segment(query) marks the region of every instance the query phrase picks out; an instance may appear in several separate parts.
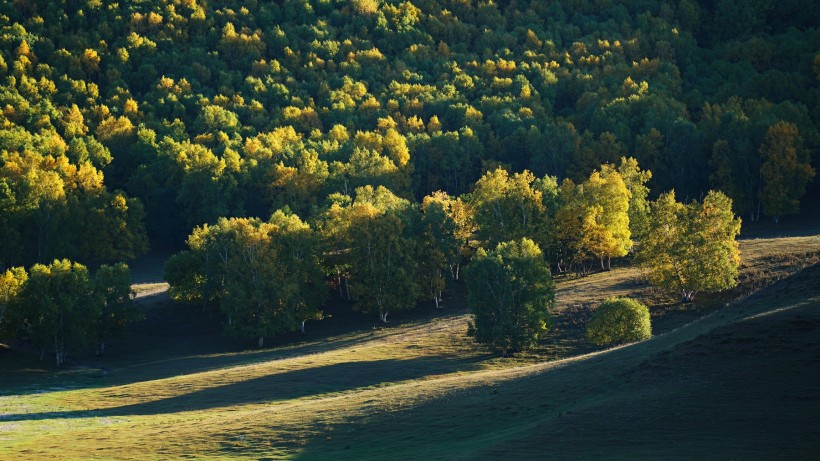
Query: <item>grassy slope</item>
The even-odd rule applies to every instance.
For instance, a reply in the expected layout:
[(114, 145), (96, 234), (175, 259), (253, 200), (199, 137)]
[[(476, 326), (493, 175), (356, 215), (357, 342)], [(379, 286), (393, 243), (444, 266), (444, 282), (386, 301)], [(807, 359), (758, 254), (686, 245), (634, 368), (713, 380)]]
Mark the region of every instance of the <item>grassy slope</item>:
[[(648, 456), (759, 458), (768, 457), (804, 458), (818, 449), (820, 334), (818, 271), (816, 267), (684, 327), (674, 329), (701, 312), (667, 310), (656, 324), (664, 334), (644, 343), (610, 351), (581, 355), (588, 350), (571, 331), (578, 330), (586, 307), (611, 294), (654, 295), (635, 281), (638, 271), (627, 268), (559, 284), (558, 331), (545, 347), (515, 361), (498, 359), (475, 349), (465, 337), (464, 307), (452, 306), (446, 316), (409, 321), (400, 327), (342, 334), (326, 339), (263, 351), (225, 352), (227, 342), (203, 346), (214, 331), (185, 339), (191, 344), (142, 344), (104, 373), (97, 369), (70, 370), (56, 375), (32, 370), (39, 384), (21, 387), (22, 370), (0, 376), (0, 418), (0, 459), (86, 458), (157, 459), (186, 456), (206, 458), (303, 456), (307, 458), (527, 457), (594, 458), (619, 452), (623, 457)], [(797, 255), (820, 250), (820, 237), (743, 241), (745, 272), (773, 278), (801, 261)], [(157, 300), (152, 309), (168, 315), (168, 308)], [(166, 338), (170, 331), (160, 331), (148, 340)], [(148, 350), (155, 355), (139, 359)]]

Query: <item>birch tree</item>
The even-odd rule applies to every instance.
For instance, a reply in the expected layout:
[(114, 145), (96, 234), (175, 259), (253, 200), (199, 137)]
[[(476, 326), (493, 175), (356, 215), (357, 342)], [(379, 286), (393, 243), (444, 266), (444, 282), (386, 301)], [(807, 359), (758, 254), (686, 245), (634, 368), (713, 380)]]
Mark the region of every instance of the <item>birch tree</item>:
[(732, 201), (721, 192), (710, 191), (701, 203), (696, 202), (686, 205), (677, 202), (673, 191), (662, 195), (651, 204), (649, 233), (641, 245), (639, 256), (649, 271), (650, 282), (667, 291), (679, 294), (683, 302), (691, 301), (698, 293), (720, 291), (737, 285), (738, 270), (740, 255), (736, 238), (740, 231), (741, 221), (732, 212)]
[(350, 254), (352, 277), (351, 291), (355, 301), (354, 308), (363, 312), (376, 313), (382, 323), (386, 323), (389, 313), (413, 308), (418, 298), (416, 239), (410, 229), (410, 223), (418, 222), (418, 217), (407, 201), (397, 197), (381, 186), (375, 189), (369, 186), (357, 189), (356, 201), (348, 208)]
[(432, 297), (437, 308), (441, 307), (442, 292), (446, 286), (447, 272), (455, 276), (454, 269), (459, 262), (461, 255), (461, 244), (459, 236), (459, 226), (453, 215), (452, 205), (454, 201), (444, 192), (439, 191), (425, 197), (421, 203), (422, 218), (422, 233), (420, 237), (419, 254), (420, 278), (427, 295)]
[(531, 172), (527, 171), (511, 175), (504, 169), (499, 168), (484, 174), (476, 183), (474, 191), (470, 195), (470, 202), (474, 210), (478, 237), (492, 248), (502, 242), (526, 237), (543, 244), (545, 238), (544, 233), (548, 228), (542, 191), (534, 185), (536, 178)]

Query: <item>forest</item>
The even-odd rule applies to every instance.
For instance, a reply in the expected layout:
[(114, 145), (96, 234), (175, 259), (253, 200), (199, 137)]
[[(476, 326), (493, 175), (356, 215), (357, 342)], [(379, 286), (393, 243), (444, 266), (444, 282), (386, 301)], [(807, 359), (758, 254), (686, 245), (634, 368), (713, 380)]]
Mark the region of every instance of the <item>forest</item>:
[[(144, 0), (129, 2), (16, 0), (0, 5), (0, 340), (16, 339), (56, 354), (58, 366), (68, 346), (98, 345), (139, 317), (130, 305), (125, 262), (156, 248), (176, 252), (165, 268), (172, 298), (221, 311), (228, 333), (255, 340), (305, 328), (306, 320), (319, 320), (328, 296), (339, 296), (386, 322), (389, 315), (430, 299), (437, 307), (448, 284), (464, 275), (477, 317), (471, 333), (505, 353), (526, 347), (550, 321), (533, 310), (550, 304), (553, 274), (608, 270), (612, 259), (630, 255), (649, 266), (651, 281), (684, 300), (737, 283), (739, 221), (779, 220), (798, 213), (807, 193), (816, 193), (820, 113), (820, 39), (816, 12), (796, 0), (613, 1), (327, 0), (234, 1)], [(486, 292), (469, 278), (498, 281), (495, 305), (519, 306), (516, 323), (527, 331), (486, 339), (480, 311)], [(538, 279), (520, 290), (510, 281)]]

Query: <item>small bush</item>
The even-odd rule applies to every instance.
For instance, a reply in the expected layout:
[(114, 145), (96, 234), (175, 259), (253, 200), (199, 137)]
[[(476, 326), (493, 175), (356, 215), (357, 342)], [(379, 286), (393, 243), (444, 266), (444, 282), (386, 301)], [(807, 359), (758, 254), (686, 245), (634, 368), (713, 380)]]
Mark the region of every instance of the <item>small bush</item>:
[(603, 302), (593, 315), (587, 326), (587, 339), (592, 343), (598, 345), (605, 345), (620, 344), (644, 340), (652, 336), (649, 310), (645, 305), (635, 300), (627, 298), (612, 298)]

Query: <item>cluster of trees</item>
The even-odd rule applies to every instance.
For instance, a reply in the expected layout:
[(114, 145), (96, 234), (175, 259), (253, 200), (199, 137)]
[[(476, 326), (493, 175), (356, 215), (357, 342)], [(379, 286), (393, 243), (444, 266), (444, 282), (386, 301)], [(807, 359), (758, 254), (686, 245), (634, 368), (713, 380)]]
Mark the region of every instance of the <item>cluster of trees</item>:
[(264, 337), (298, 329), (304, 331), (305, 321), (323, 317), (320, 309), (328, 293), (325, 282), (329, 281), (340, 297), (355, 301), (353, 306), (356, 310), (377, 314), (382, 322), (386, 322), (390, 313), (413, 308), (420, 299), (432, 300), (439, 306), (447, 278), (457, 277), (462, 253), (471, 235), (466, 204), (441, 192), (427, 196), (420, 205), (401, 198), (384, 187), (363, 186), (356, 189), (354, 197), (338, 194), (328, 197), (329, 204), (320, 219), (312, 225), (304, 222), (289, 210), (279, 210), (267, 221), (243, 218), (219, 219), (216, 225), (197, 227), (188, 239), (188, 249), (173, 256), (166, 265), (166, 278), (170, 283), (172, 296), (176, 299), (217, 307), (225, 313), (227, 330), (237, 335), (257, 338), (261, 347)]
[(53, 352), (57, 366), (62, 365), (71, 350), (76, 353), (86, 346), (94, 346), (98, 355), (104, 353), (107, 340), (126, 334), (128, 325), (140, 318), (140, 313), (132, 304), (134, 293), (131, 289), (129, 268), (126, 264), (102, 265), (92, 276), (87, 268), (81, 264), (64, 259), (54, 261), (47, 265), (35, 264), (27, 271), (21, 267), (13, 267), (0, 274), (0, 339), (15, 338), (40, 351), (42, 358), (47, 352)]
[(454, 198), (441, 191), (428, 195), (418, 204), (398, 196), (382, 185), (356, 187), (353, 196), (334, 194), (328, 197), (322, 214), (306, 223), (289, 209), (276, 211), (267, 222), (256, 218), (220, 218), (215, 225), (198, 226), (188, 238), (188, 249), (172, 257), (165, 267), (173, 298), (219, 308), (225, 316), (227, 330), (236, 336), (257, 338), (261, 347), (265, 337), (304, 328), (306, 320), (319, 319), (327, 289), (322, 287), (326, 281), (358, 311), (376, 314), (385, 323), (390, 313), (414, 308), (419, 301), (432, 300), (438, 308), (448, 281), (458, 279), (462, 262), (472, 257), (467, 275), (468, 302), (476, 317), (470, 333), (506, 354), (527, 347), (545, 333), (554, 292), (550, 267), (585, 274), (596, 264), (609, 270), (611, 258), (624, 257), (633, 247), (633, 234), (641, 237), (639, 257), (649, 266), (654, 283), (689, 300), (699, 291), (717, 291), (736, 284), (739, 255), (735, 240), (741, 224), (732, 211), (731, 199), (718, 192), (710, 192), (702, 203), (679, 204), (671, 191), (650, 203), (646, 184), (652, 172), (641, 170), (634, 158), (621, 158), (619, 165), (603, 165), (579, 185), (566, 178), (560, 186), (555, 177), (536, 178), (530, 171), (512, 174), (499, 167), (482, 175), (469, 193)]

